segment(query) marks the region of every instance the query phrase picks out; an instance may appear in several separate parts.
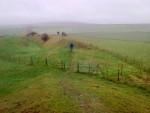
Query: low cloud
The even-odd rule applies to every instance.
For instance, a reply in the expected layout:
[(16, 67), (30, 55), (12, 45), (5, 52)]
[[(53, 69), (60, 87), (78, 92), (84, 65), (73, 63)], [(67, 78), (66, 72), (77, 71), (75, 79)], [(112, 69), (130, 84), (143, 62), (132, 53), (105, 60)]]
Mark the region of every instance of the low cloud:
[(79, 22), (98, 23), (102, 24), (108, 23), (106, 24), (117, 23), (150, 23), (150, 1), (148, 0), (54, 0), (4, 0), (0, 0), (0, 25), (11, 24), (23, 24), (34, 23), (43, 22), (64, 21), (75, 21)]

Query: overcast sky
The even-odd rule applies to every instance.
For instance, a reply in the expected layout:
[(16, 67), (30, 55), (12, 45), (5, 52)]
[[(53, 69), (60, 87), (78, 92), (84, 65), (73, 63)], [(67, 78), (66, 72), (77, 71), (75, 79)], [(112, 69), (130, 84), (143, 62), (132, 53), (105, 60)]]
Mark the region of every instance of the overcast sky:
[(55, 22), (59, 21), (64, 22), (70, 21), (77, 22), (100, 23), (100, 24), (119, 23), (150, 23), (150, 0), (0, 0), (0, 25), (13, 24), (23, 24), (43, 22), (51, 22), (55, 21)]

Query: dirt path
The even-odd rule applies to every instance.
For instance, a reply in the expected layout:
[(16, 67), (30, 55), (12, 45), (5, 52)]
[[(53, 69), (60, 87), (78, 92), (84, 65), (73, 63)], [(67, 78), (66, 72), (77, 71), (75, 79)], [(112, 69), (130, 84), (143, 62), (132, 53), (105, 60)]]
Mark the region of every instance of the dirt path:
[(102, 110), (101, 107), (104, 108), (104, 105), (98, 101), (97, 100), (95, 97), (91, 97), (90, 95), (83, 91), (79, 89), (77, 85), (76, 87), (73, 82), (73, 81), (68, 79), (71, 75), (74, 70), (73, 54), (72, 52), (71, 56), (70, 63), (71, 66), (68, 71), (63, 74), (63, 78), (58, 82), (58, 84), (61, 88), (64, 95), (70, 97), (71, 97), (72, 100), (76, 100), (75, 101), (78, 105), (80, 109), (80, 113), (105, 113), (107, 112), (103, 112), (106, 110)]
[(70, 76), (70, 72), (66, 72), (64, 76), (63, 74), (64, 78), (61, 79), (58, 83), (58, 84), (61, 88), (64, 95), (69, 97), (74, 101), (75, 101), (78, 106), (79, 106), (80, 112), (81, 113), (111, 113), (111, 112), (96, 96), (92, 96), (92, 95), (87, 93), (86, 91), (82, 90), (83, 89), (79, 87), (81, 86), (76, 85), (72, 80), (68, 79), (69, 77), (67, 76)]
[[(56, 101), (57, 104), (56, 105), (61, 103), (66, 100), (61, 100), (61, 97), (66, 97), (71, 99), (69, 101), (73, 104), (75, 104), (80, 108), (76, 111), (79, 111), (79, 113), (98, 113), (100, 112), (95, 112), (95, 107), (101, 106), (100, 105), (96, 100), (95, 98), (92, 98), (88, 96), (89, 95), (84, 93), (76, 87), (72, 82), (73, 81), (67, 77), (70, 75), (70, 72), (65, 72), (67, 73), (63, 73), (63, 78), (59, 77), (58, 78), (52, 77), (52, 74), (48, 74), (42, 75), (31, 80), (27, 82), (28, 86), (24, 89), (18, 91), (20, 92), (16, 92), (13, 94), (9, 95), (1, 100), (0, 101), (0, 113), (74, 113), (74, 112), (66, 110), (62, 108), (63, 110), (64, 111), (59, 111), (58, 107), (57, 110), (53, 104), (54, 104), (53, 101)], [(94, 105), (98, 104), (97, 105), (97, 106)]]
[(87, 95), (82, 93), (78, 90), (68, 81), (64, 79), (60, 81), (59, 80), (59, 84), (62, 88), (63, 94), (72, 98), (73, 99), (75, 99), (79, 105), (81, 109), (81, 112), (84, 113), (93, 113), (94, 112), (94, 108), (93, 110), (91, 103), (92, 103), (92, 100), (91, 99), (87, 97)]

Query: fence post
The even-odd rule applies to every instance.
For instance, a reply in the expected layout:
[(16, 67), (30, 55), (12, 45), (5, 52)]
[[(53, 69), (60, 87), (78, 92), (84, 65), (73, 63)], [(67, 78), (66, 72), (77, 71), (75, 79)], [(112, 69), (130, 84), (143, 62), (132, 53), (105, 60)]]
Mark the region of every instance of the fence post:
[(45, 58), (45, 65), (48, 65), (48, 60), (49, 59)]
[(31, 55), (30, 60), (30, 65), (33, 65), (33, 59)]
[(61, 61), (61, 69), (63, 69), (63, 61)]
[(91, 65), (89, 63), (89, 74), (91, 71)]
[(118, 65), (118, 76), (117, 80), (120, 81), (120, 72), (119, 63)]
[(99, 64), (97, 64), (96, 67), (96, 74), (99, 74)]
[(143, 62), (142, 59), (139, 63), (139, 67), (140, 73), (142, 73), (143, 67)]
[(106, 79), (108, 79), (109, 75), (109, 71), (108, 67), (109, 67), (107, 63), (106, 68)]
[(77, 63), (77, 71), (79, 74), (80, 70), (80, 65), (81, 64)]
[(64, 61), (63, 66), (64, 71), (66, 68), (66, 63)]
[(120, 74), (122, 77), (123, 73), (123, 64), (121, 64), (121, 68), (120, 72), (121, 70)]
[(103, 78), (107, 79), (108, 77), (108, 68), (107, 64), (105, 64), (103, 70), (104, 70), (103, 73)]

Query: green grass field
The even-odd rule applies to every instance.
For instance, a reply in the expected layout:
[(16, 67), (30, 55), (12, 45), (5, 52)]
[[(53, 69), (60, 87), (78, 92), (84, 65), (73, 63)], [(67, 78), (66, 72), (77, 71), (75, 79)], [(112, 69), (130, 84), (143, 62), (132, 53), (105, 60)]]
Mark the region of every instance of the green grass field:
[(118, 54), (123, 57), (127, 57), (130, 59), (134, 59), (143, 64), (143, 68), (149, 72), (150, 72), (150, 54), (149, 49), (150, 51), (150, 46), (149, 41), (150, 43), (150, 37), (149, 39), (150, 33), (148, 32), (139, 32), (141, 33), (136, 32), (132, 32), (118, 33), (114, 33), (107, 32), (105, 33), (91, 33), (85, 34), (87, 33), (77, 34), (72, 35), (69, 37), (75, 40), (79, 40), (83, 42), (93, 44), (97, 46), (102, 49), (107, 50), (115, 54)]
[[(150, 58), (149, 60), (150, 52), (150, 46), (148, 41), (141, 42), (139, 41), (120, 40), (95, 38), (91, 38), (80, 35), (71, 35), (65, 39), (52, 43), (51, 42), (51, 38), (48, 42), (44, 43), (38, 40), (11, 36), (10, 37), (0, 38), (0, 108), (0, 113), (150, 113), (150, 82), (149, 76)], [(100, 64), (99, 73), (94, 74), (89, 72), (89, 69), (84, 67), (79, 70), (83, 71), (79, 73), (76, 72), (76, 67), (77, 63), (88, 66), (89, 65), (94, 66)], [(121, 58), (121, 56), (128, 56), (128, 59), (136, 58), (136, 60), (144, 62), (144, 66), (140, 69), (136, 64), (130, 63)], [(72, 54), (68, 47), (69, 43), (73, 41), (76, 46)], [(123, 71), (118, 82), (118, 65), (123, 65)], [(66, 63), (67, 68), (66, 70), (56, 67), (62, 62)], [(45, 65), (45, 57), (47, 60), (48, 65)]]

